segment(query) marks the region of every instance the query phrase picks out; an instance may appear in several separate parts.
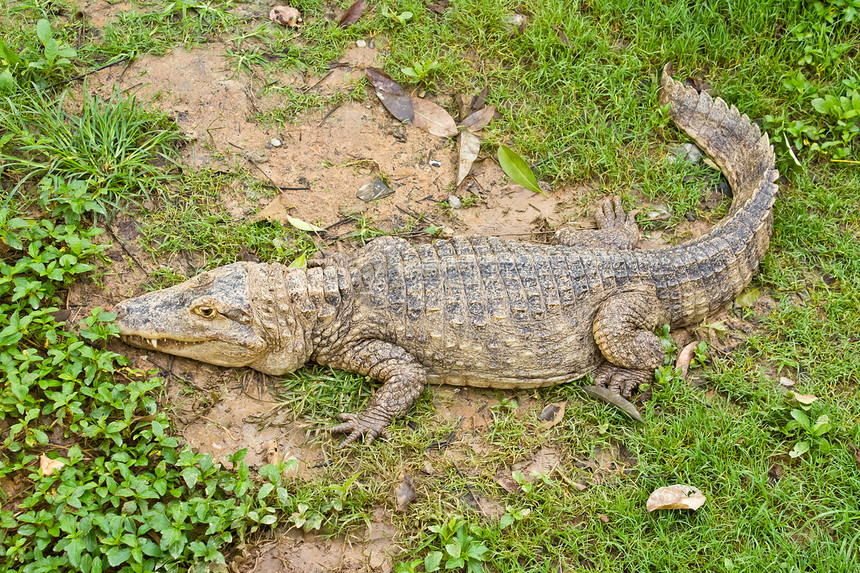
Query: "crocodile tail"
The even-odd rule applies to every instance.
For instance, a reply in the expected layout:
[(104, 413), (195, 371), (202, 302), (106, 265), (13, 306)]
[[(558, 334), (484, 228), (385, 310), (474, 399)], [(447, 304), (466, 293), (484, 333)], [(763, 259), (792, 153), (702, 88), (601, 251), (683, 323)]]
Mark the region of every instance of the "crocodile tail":
[[(687, 272), (703, 279), (688, 283), (688, 288), (695, 284), (707, 291), (707, 309), (692, 302), (683, 304), (673, 311), (673, 325), (690, 324), (702, 319), (717, 308), (733, 299), (746, 287), (768, 248), (773, 224), (772, 210), (777, 190), (775, 182), (779, 175), (775, 167), (775, 153), (767, 135), (745, 115), (719, 98), (713, 98), (671, 78), (672, 66), (667, 64), (660, 79), (659, 104), (668, 106), (669, 117), (719, 166), (732, 188), (734, 197), (728, 215), (707, 234), (679, 247), (679, 253), (697, 253), (693, 260), (686, 260)], [(686, 293), (691, 301), (700, 298), (694, 293)]]
[(726, 177), (733, 190), (734, 199), (729, 215), (744, 209), (750, 201), (761, 195), (767, 210), (772, 207), (777, 187), (772, 183), (779, 177), (775, 167), (775, 155), (767, 133), (762, 133), (760, 128), (734, 106), (728, 106), (721, 98), (713, 98), (707, 93), (701, 93), (671, 78), (672, 64), (667, 62), (662, 74), (659, 93), (659, 101), (662, 106), (668, 105), (670, 118), (706, 153), (714, 160)]

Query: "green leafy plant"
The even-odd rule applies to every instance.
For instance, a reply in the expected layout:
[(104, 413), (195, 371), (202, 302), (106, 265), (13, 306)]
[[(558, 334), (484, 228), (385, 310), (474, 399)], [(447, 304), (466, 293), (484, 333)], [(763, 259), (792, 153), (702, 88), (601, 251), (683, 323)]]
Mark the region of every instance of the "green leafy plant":
[(401, 72), (417, 83), (425, 82), (432, 73), (441, 68), (441, 64), (436, 60), (426, 60), (419, 62), (414, 62), (412, 66), (405, 67), (401, 68)]
[(398, 573), (410, 573), (416, 571), (423, 565), (425, 573), (432, 573), (441, 569), (463, 571), (470, 573), (477, 573), (485, 570), (483, 564), (486, 560), (489, 549), (484, 543), (485, 533), (477, 526), (468, 524), (460, 518), (455, 517), (443, 524), (430, 526), (429, 530), (435, 534), (435, 538), (430, 537), (426, 546), (439, 548), (429, 552), (425, 558), (401, 563), (394, 569)]
[(61, 44), (53, 37), (53, 33), (50, 23), (45, 19), (40, 19), (36, 25), (36, 36), (41, 47), (41, 53), (35, 53), (27, 49), (17, 53), (0, 39), (0, 93), (10, 93), (23, 86), (28, 88), (30, 83), (35, 83), (37, 87), (45, 87), (50, 79), (56, 77), (66, 70), (71, 69), (72, 65), (71, 60), (77, 56), (76, 50), (67, 44)]
[(789, 453), (793, 459), (802, 456), (814, 448), (824, 454), (829, 453), (832, 447), (827, 435), (835, 428), (831, 423), (829, 415), (823, 412), (819, 402), (813, 396), (796, 395), (792, 394), (799, 406), (788, 411), (791, 418), (782, 428), (782, 432), (787, 436), (797, 440)]
[(406, 11), (398, 13), (397, 11), (391, 11), (384, 5), (381, 10), (382, 16), (400, 25), (404, 25), (413, 18), (413, 13), (410, 11)]

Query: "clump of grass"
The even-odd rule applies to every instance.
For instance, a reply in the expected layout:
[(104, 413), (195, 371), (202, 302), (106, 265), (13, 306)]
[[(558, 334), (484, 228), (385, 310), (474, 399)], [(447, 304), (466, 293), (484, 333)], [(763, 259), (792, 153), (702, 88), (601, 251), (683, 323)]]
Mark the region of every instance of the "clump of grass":
[(27, 181), (58, 175), (63, 179), (84, 181), (100, 201), (115, 205), (120, 198), (130, 201), (149, 196), (154, 190), (174, 177), (171, 168), (176, 155), (176, 146), (181, 140), (177, 127), (162, 114), (146, 110), (137, 104), (135, 97), (126, 97), (116, 90), (107, 101), (95, 94), (83, 96), (79, 114), (68, 110), (76, 106), (67, 100), (68, 92), (55, 99), (44, 92), (24, 94), (14, 99), (8, 97), (0, 101), (0, 152), (4, 175), (17, 179), (12, 195)]

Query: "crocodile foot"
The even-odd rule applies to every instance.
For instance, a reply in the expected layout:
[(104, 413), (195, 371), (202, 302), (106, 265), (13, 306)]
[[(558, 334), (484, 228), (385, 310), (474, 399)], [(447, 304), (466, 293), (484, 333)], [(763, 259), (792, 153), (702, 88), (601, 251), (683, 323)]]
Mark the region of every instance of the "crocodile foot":
[(385, 416), (373, 415), (373, 411), (367, 411), (361, 414), (340, 413), (339, 418), (345, 422), (329, 429), (333, 433), (349, 433), (346, 439), (344, 439), (338, 447), (343, 447), (350, 444), (362, 436), (365, 436), (365, 443), (369, 444), (377, 437), (381, 436), (387, 439), (391, 437), (388, 428), (390, 421)]
[(619, 250), (631, 250), (639, 240), (639, 235), (635, 219), (636, 211), (625, 213), (620, 197), (614, 196), (603, 199), (599, 210), (595, 215), (598, 229), (578, 229), (571, 227), (562, 227), (557, 231), (553, 243), (573, 247), (586, 247), (607, 248)]
[(606, 388), (626, 398), (630, 398), (633, 391), (640, 385), (649, 382), (653, 376), (653, 371), (645, 370), (638, 370), (623, 368), (608, 362), (604, 362), (598, 369), (594, 377), (594, 385), (600, 387)]

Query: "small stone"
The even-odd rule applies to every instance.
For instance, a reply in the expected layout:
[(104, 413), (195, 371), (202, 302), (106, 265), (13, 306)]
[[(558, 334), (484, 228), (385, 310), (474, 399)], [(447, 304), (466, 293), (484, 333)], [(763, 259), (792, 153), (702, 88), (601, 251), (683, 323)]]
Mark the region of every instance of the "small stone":
[(731, 198), (733, 197), (733, 193), (730, 186), (726, 180), (722, 179), (718, 185), (718, 189), (721, 194), (726, 197)]
[(422, 472), (428, 475), (433, 475), (436, 473), (435, 469), (429, 461), (424, 461), (422, 465)]
[(460, 209), (462, 206), (462, 202), (460, 198), (455, 195), (450, 195), (447, 200), (447, 204), (453, 209)]
[(692, 212), (688, 211), (686, 211), (684, 216), (687, 221), (692, 222), (696, 220), (695, 216)]
[(437, 160), (430, 160), (429, 163), (432, 167), (441, 167), (441, 162)]
[(270, 141), (271, 146), (274, 147), (280, 147), (282, 144), (281, 140), (277, 138), (272, 138)]
[(795, 385), (795, 381), (787, 377), (780, 377), (779, 382), (782, 386), (789, 387), (791, 387)]
[(360, 48), (365, 48), (367, 45), (366, 41), (361, 39), (356, 41), (356, 46)]
[(676, 160), (686, 160), (692, 164), (696, 164), (702, 161), (702, 153), (697, 146), (691, 143), (686, 143), (672, 148), (673, 155), (668, 157), (668, 161), (672, 163)]
[(357, 197), (363, 201), (369, 202), (383, 198), (393, 194), (395, 192), (387, 186), (380, 178), (376, 178), (372, 182), (365, 185), (360, 188), (357, 193)]

